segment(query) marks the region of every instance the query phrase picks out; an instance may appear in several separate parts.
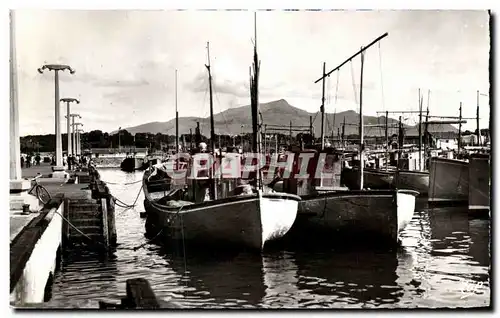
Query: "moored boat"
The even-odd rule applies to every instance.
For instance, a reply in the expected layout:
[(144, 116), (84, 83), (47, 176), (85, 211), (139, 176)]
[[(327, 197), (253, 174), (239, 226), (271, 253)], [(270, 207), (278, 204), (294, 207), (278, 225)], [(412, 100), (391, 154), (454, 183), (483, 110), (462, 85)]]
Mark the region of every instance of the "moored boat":
[[(301, 165), (298, 161), (299, 154), (295, 154), (294, 166), (291, 176), (283, 181), (283, 189), (290, 193), (299, 194), (301, 198), (298, 208), (297, 220), (292, 229), (291, 235), (303, 235), (323, 237), (345, 237), (360, 238), (364, 240), (369, 237), (377, 241), (393, 243), (397, 243), (399, 233), (404, 230), (413, 217), (415, 206), (415, 200), (419, 193), (412, 190), (343, 190), (340, 181), (341, 156), (333, 151), (325, 150), (331, 153), (326, 155), (325, 168), (317, 166), (321, 154), (317, 153), (309, 162), (308, 170), (309, 178), (305, 180), (295, 176), (302, 174), (299, 169)], [(317, 175), (316, 170), (323, 168), (322, 173)]]
[(481, 214), (488, 214), (490, 207), (490, 190), (491, 186), (490, 167), (490, 154), (475, 154), (470, 156), (469, 163), (469, 185), (468, 200), (469, 210), (472, 215)]
[(469, 192), (469, 164), (467, 161), (436, 157), (434, 157), (429, 159), (429, 181), (428, 200), (429, 204), (439, 204), (464, 205), (468, 204)]
[[(392, 189), (394, 188), (393, 179), (394, 181), (394, 172), (365, 168), (363, 173), (364, 179), (364, 187), (375, 190), (377, 189), (381, 190)], [(360, 189), (359, 178), (359, 167), (345, 167), (342, 172), (342, 179), (344, 184), (350, 189)]]
[(157, 233), (161, 231), (172, 239), (199, 242), (204, 244), (245, 246), (251, 249), (262, 249), (267, 242), (284, 236), (292, 226), (295, 220), (300, 196), (283, 193), (265, 192), (259, 189), (237, 194), (239, 188), (234, 189), (233, 195), (221, 199), (195, 202), (186, 197), (186, 192), (181, 189), (174, 190), (162, 197), (157, 199), (148, 191), (147, 180), (150, 172), (146, 171), (143, 178), (145, 199), (144, 203), (147, 214), (146, 227), (148, 232)]
[(135, 157), (136, 156), (130, 156), (132, 157), (127, 157), (121, 162), (120, 166), (121, 170), (128, 172), (131, 172), (144, 169), (144, 159)]

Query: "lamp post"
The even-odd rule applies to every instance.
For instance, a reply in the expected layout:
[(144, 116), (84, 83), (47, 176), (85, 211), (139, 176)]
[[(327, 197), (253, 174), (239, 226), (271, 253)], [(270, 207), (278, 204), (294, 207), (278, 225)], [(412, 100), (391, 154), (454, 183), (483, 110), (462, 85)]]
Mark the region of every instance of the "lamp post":
[(10, 172), (11, 188), (15, 187), (14, 182), (20, 182), (22, 179), (22, 174), (20, 160), (21, 152), (21, 148), (19, 132), (19, 119), (18, 96), (17, 64), (16, 59), (15, 23), (15, 15), (14, 10), (10, 10), (10, 85)]
[(62, 144), (60, 124), (59, 86), (59, 71), (69, 70), (70, 74), (74, 74), (76, 71), (67, 65), (53, 64), (47, 64), (38, 69), (39, 74), (43, 74), (44, 70), (54, 71), (55, 87), (55, 125), (56, 145), (56, 149), (55, 153), (56, 159), (56, 167), (63, 167), (62, 154)]
[(82, 129), (77, 129), (76, 132), (76, 153), (77, 155), (81, 155), (81, 146), (80, 133), (85, 131)]
[(79, 155), (78, 148), (78, 134), (79, 126), (83, 126), (83, 124), (81, 123), (74, 123), (73, 125), (72, 123), (74, 133), (75, 141), (74, 149), (75, 149), (74, 153), (75, 155)]
[(71, 114), (68, 116), (70, 116), (72, 121), (71, 125), (72, 127), (72, 131), (71, 135), (72, 143), (71, 152), (73, 155), (76, 154), (76, 144), (75, 127), (75, 117), (80, 118), (82, 117), (78, 114)]
[(61, 102), (65, 102), (67, 107), (67, 115), (65, 116), (67, 119), (67, 154), (68, 156), (73, 153), (72, 150), (71, 130), (71, 126), (70, 121), (71, 121), (70, 116), (70, 103), (74, 102), (75, 103), (79, 104), (80, 102), (78, 99), (74, 98), (64, 98), (60, 99)]

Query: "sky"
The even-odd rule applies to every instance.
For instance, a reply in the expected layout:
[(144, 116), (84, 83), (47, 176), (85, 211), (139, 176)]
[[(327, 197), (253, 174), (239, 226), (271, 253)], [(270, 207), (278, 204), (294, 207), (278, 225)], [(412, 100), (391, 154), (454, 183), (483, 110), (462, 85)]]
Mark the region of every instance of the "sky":
[[(179, 116), (209, 116), (207, 60), (207, 41), (209, 45), (214, 89), (214, 112), (220, 112), (226, 109), (250, 104), (249, 75), (253, 52), (254, 14), (249, 11), (98, 11), (16, 10), (15, 24), (17, 57), (20, 135), (54, 133), (54, 72), (37, 73), (37, 69), (45, 64), (67, 64), (76, 70), (76, 74), (60, 73), (60, 97), (74, 97), (81, 101), (79, 105), (72, 104), (72, 113), (80, 113), (84, 131), (97, 129), (109, 132), (154, 121), (167, 121), (175, 117), (176, 91)], [(458, 116), (461, 101), (464, 117), (476, 117), (476, 91), (480, 91), (480, 126), (487, 129), (489, 118), (489, 18), (486, 11), (302, 11), (296, 12), (270, 11), (257, 13), (257, 46), (261, 62), (260, 102), (285, 99), (293, 106), (316, 113), (321, 105), (322, 84), (313, 82), (322, 76), (323, 61), (328, 72), (376, 38), (388, 31), (388, 36), (364, 53), (363, 87), (363, 112), (368, 115), (376, 115), (378, 111), (418, 110), (418, 89), (422, 93), (424, 110), (429, 106), (431, 116)], [(329, 77), (325, 82), (326, 111), (330, 113), (352, 109), (359, 112), (359, 102), (361, 60), (359, 56)], [(66, 133), (66, 106), (61, 104), (62, 133)], [(417, 115), (403, 115), (409, 124), (417, 122)], [(464, 129), (476, 129), (475, 120), (469, 120)], [(176, 90), (175, 69), (178, 73)]]

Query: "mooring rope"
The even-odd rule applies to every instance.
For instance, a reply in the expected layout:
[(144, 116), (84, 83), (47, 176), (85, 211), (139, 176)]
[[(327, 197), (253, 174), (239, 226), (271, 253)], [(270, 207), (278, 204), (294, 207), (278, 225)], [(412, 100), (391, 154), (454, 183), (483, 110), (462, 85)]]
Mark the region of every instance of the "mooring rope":
[(143, 181), (141, 180), (143, 179), (135, 181), (134, 182), (124, 183), (115, 183), (107, 181), (101, 180), (103, 182), (107, 184), (118, 185), (130, 185), (135, 184)]
[[(83, 236), (88, 239), (88, 240), (101, 245), (107, 250), (109, 251), (111, 247), (111, 246), (100, 241), (93, 240), (93, 239), (79, 229), (60, 213), (57, 211), (54, 212), (57, 214), (69, 225)], [(165, 228), (163, 226), (162, 229), (151, 239), (150, 239), (146, 242), (139, 245), (135, 247), (116, 247), (116, 249), (127, 250), (131, 250), (136, 251), (148, 244), (152, 242), (157, 238), (158, 238)], [(179, 210), (178, 209), (177, 214), (182, 210), (183, 206), (181, 206)], [(183, 240), (184, 241), (184, 235), (182, 232)]]
[(123, 208), (128, 209), (135, 207), (138, 199), (143, 188), (143, 186), (142, 185), (138, 192), (134, 202), (135, 203), (131, 204), (131, 205), (124, 202), (114, 196), (111, 197), (114, 199), (116, 205)]

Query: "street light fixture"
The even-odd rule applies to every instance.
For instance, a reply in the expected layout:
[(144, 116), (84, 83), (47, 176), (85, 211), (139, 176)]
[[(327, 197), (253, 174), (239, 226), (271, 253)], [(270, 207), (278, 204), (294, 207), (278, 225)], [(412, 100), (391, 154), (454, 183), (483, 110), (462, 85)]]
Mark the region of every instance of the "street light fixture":
[(56, 167), (63, 167), (62, 152), (62, 143), (60, 125), (60, 121), (59, 88), (59, 71), (69, 70), (70, 74), (74, 74), (76, 71), (67, 65), (53, 64), (47, 64), (38, 69), (38, 72), (42, 75), (45, 70), (54, 71), (55, 89), (55, 124), (56, 146), (55, 156), (56, 158)]
[(68, 138), (67, 143), (67, 155), (73, 154), (72, 147), (71, 131), (71, 127), (70, 120), (71, 122), (70, 115), (70, 103), (74, 102), (75, 103), (79, 104), (80, 102), (78, 99), (74, 98), (64, 98), (60, 99), (61, 102), (65, 102), (67, 106), (67, 115), (65, 116), (67, 119), (67, 134)]

